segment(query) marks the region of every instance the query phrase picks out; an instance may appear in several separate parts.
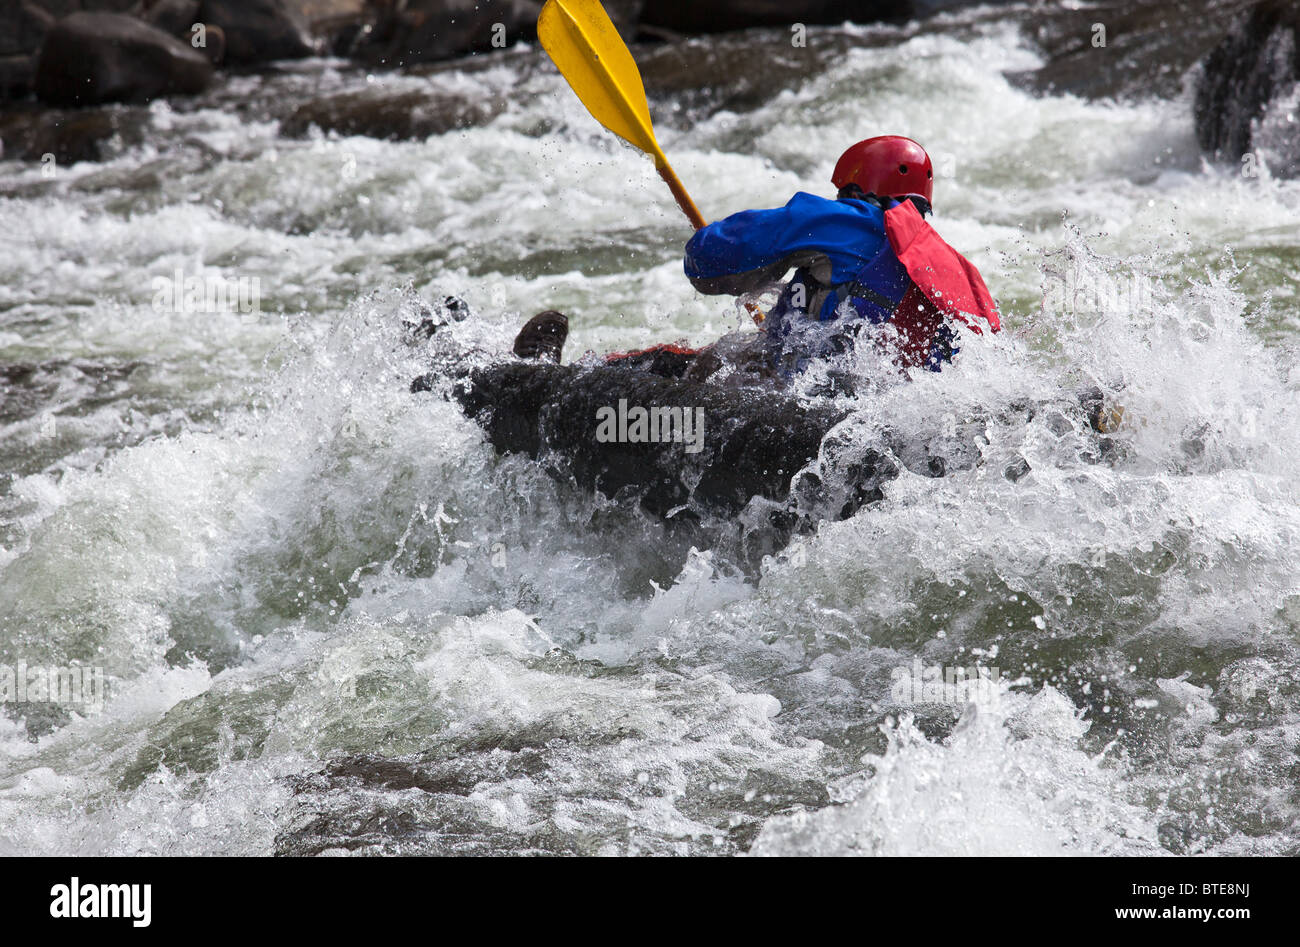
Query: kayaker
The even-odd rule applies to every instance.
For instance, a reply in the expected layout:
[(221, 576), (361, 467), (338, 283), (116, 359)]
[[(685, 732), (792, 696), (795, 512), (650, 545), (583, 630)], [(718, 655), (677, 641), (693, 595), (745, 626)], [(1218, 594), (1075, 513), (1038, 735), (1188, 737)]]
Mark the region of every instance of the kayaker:
[[(933, 164), (921, 144), (904, 136), (880, 136), (855, 143), (840, 157), (831, 179), (838, 191), (836, 200), (799, 192), (783, 208), (743, 211), (700, 229), (685, 246), (684, 272), (696, 290), (707, 294), (752, 295), (776, 285), (792, 268), (795, 272), (762, 324), (763, 344), (770, 367), (786, 378), (805, 369), (813, 360), (830, 358), (860, 343), (865, 334), (902, 366), (939, 370), (957, 352), (958, 331), (962, 326), (977, 334), (1001, 329), (996, 307), (977, 269), (941, 239), (924, 218), (932, 212)], [(550, 310), (531, 319), (516, 339), (515, 352), (522, 357), (559, 359), (567, 329), (566, 318)], [(608, 357), (648, 365), (659, 374), (682, 374), (695, 361), (722, 363), (714, 346), (695, 351), (674, 344)]]

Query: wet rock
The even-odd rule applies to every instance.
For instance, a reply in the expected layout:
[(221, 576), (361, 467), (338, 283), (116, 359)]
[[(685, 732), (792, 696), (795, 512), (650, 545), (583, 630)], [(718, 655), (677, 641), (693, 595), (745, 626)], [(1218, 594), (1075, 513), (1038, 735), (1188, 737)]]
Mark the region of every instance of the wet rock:
[(888, 43), (888, 39), (859, 37), (840, 30), (826, 30), (805, 48), (792, 48), (787, 32), (769, 31), (703, 38), (693, 38), (656, 45), (636, 52), (646, 90), (652, 101), (670, 99), (675, 107), (655, 119), (666, 124), (689, 125), (721, 109), (742, 112), (758, 107), (784, 90), (801, 82), (850, 49), (861, 46)]
[(605, 0), (602, 4), (617, 29), (624, 40), (630, 43), (636, 38), (645, 4), (644, 0)]
[(43, 362), (0, 363), (0, 423), (10, 424), (27, 420), (56, 409), (55, 401), (61, 379), (71, 372), (77, 373), (80, 379), (94, 387), (96, 398), (106, 396), (143, 365), (142, 361), (112, 362), (96, 362), (79, 359), (54, 359)]
[(92, 109), (43, 109), (26, 105), (0, 114), (0, 140), (5, 158), (32, 161), (51, 160), (44, 157), (50, 154), (57, 167), (83, 161), (103, 161), (121, 147), (130, 147), (143, 142), (148, 124), (148, 109), (141, 106), (115, 106)]
[(79, 12), (102, 12), (135, 14), (140, 12), (142, 0), (0, 0), (0, 57), (15, 55), (35, 55), (49, 32), (60, 19)]
[(796, 23), (813, 24), (838, 24), (846, 21), (865, 22), (900, 21), (916, 16), (918, 12), (912, 0), (711, 0), (705, 4), (698, 0), (645, 0), (641, 18), (644, 24), (683, 33), (708, 33)]
[(393, 94), (382, 87), (328, 96), (302, 104), (282, 122), (281, 133), (288, 137), (305, 137), (313, 126), (345, 136), (359, 135), (386, 140), (417, 140), (459, 129), (484, 124), (503, 110), (505, 103), (496, 98), (467, 98), (426, 90)]
[(537, 19), (541, 5), (530, 0), (412, 0), (403, 6), (386, 2), (380, 5), (380, 15), (373, 28), (355, 50), (356, 57), (372, 65), (394, 67), (412, 63), (437, 61), (475, 52), (484, 52), (510, 45), (535, 36)]
[(77, 0), (56, 0), (52, 2), (36, 3), (29, 0), (5, 0), (0, 6), (0, 57), (31, 54), (39, 48), (45, 36), (58, 18), (78, 10)]
[[(195, 47), (214, 65), (219, 65), (225, 62), (227, 42), (224, 32), (221, 27), (214, 24), (203, 24), (204, 28), (201, 45)], [(196, 40), (192, 37), (190, 41), (192, 47)]]
[(42, 101), (57, 105), (84, 105), (108, 102), (141, 102), (172, 93), (192, 94), (204, 90), (212, 76), (212, 65), (205, 57), (173, 37), (141, 21), (120, 14), (102, 13), (78, 13), (60, 20), (46, 37), (38, 60), (35, 79), (35, 92)]
[(1290, 0), (1266, 0), (1253, 6), (1205, 59), (1197, 84), (1194, 107), (1197, 136), (1202, 148), (1221, 160), (1242, 163), (1243, 174), (1250, 175), (1261, 158), (1275, 176), (1290, 177), (1300, 176), (1300, 8)]
[(31, 93), (33, 85), (36, 61), (34, 56), (18, 55), (14, 56), (0, 56), (0, 101), (22, 98)]
[(1040, 47), (1048, 61), (1042, 68), (1011, 77), (1035, 92), (1067, 92), (1090, 98), (1170, 98), (1179, 95), (1188, 72), (1218, 43), (1233, 21), (1252, 0), (1103, 0), (1081, 7), (1062, 5), (1036, 6), (1028, 10), (995, 11), (997, 15), (1019, 20), (1026, 35)]
[(1013, 483), (1017, 482), (1032, 471), (1032, 467), (1026, 459), (1017, 454), (1012, 460), (1005, 465), (1003, 472), (1004, 478)]
[(143, 19), (149, 24), (177, 37), (189, 36), (192, 26), (199, 22), (200, 0), (155, 0), (152, 4), (146, 3)]
[(289, 0), (320, 50), (327, 54), (346, 57), (350, 55), (358, 43), (375, 24), (379, 15), (375, 0)]
[(202, 0), (198, 18), (205, 24), (220, 27), (225, 37), (225, 60), (231, 63), (259, 63), (282, 59), (302, 58), (313, 54), (315, 50), (300, 16), (291, 3), (280, 0)]

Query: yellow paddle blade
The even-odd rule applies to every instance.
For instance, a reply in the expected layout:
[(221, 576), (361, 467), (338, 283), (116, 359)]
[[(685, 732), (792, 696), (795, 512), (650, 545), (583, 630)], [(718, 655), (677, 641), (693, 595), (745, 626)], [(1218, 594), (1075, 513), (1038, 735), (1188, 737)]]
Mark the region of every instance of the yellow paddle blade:
[(576, 94), (593, 116), (606, 128), (656, 159), (656, 164), (662, 167), (666, 162), (654, 134), (643, 83), (634, 59), (598, 0), (547, 0), (537, 23), (540, 42)]

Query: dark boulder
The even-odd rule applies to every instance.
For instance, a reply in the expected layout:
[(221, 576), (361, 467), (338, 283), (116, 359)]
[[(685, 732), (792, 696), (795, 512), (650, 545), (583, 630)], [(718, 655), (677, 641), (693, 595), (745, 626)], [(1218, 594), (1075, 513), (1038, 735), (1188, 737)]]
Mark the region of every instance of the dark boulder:
[(24, 55), (15, 55), (11, 56), (0, 56), (0, 101), (22, 98), (29, 94), (32, 90), (35, 72), (36, 60), (34, 56)]
[(645, 4), (644, 0), (605, 0), (602, 4), (617, 29), (624, 39), (630, 43), (636, 38)]
[(413, 63), (437, 61), (476, 52), (485, 52), (534, 37), (541, 4), (526, 0), (411, 0), (399, 9), (396, 4), (385, 3), (373, 28), (357, 45), (353, 55), (372, 65), (396, 67)]
[(1264, 161), (1275, 176), (1290, 177), (1300, 176), (1300, 125), (1293, 117), (1300, 108), (1300, 7), (1291, 0), (1266, 0), (1254, 6), (1206, 58), (1197, 83), (1194, 107), (1197, 138), (1202, 148), (1221, 160), (1241, 163), (1247, 174), (1252, 167), (1251, 156)]
[(39, 99), (53, 105), (87, 105), (108, 102), (143, 102), (169, 93), (193, 94), (205, 89), (212, 77), (212, 66), (207, 58), (179, 40), (139, 20), (113, 13), (76, 13), (58, 22), (45, 38), (36, 67), (35, 90)]
[(791, 49), (789, 34), (774, 30), (679, 40), (639, 49), (636, 54), (647, 93), (653, 103), (670, 98), (674, 107), (663, 111), (662, 124), (688, 127), (721, 109), (742, 112), (754, 109), (786, 89), (796, 86), (812, 74), (818, 73), (851, 49), (891, 43), (893, 36), (866, 37), (835, 29), (826, 29), (805, 49)]
[(682, 33), (704, 33), (730, 31), (760, 26), (775, 26), (795, 23), (814, 24), (835, 24), (847, 21), (864, 22), (901, 21), (917, 15), (916, 5), (910, 0), (708, 0), (645, 0), (641, 16), (641, 23)]
[(145, 21), (163, 31), (175, 36), (189, 38), (193, 24), (199, 23), (200, 0), (156, 0), (151, 4), (147, 3), (143, 16)]
[(225, 60), (230, 63), (259, 63), (282, 59), (304, 58), (316, 52), (304, 24), (292, 4), (279, 0), (202, 0), (198, 18), (204, 23), (220, 27), (225, 37)]
[(380, 15), (378, 0), (289, 0), (321, 52), (328, 55), (348, 56), (360, 40), (375, 24)]
[(499, 98), (455, 96), (432, 89), (395, 93), (379, 87), (336, 94), (312, 100), (296, 108), (281, 124), (281, 133), (288, 137), (305, 137), (312, 127), (346, 136), (359, 135), (388, 140), (417, 140), (459, 129), (484, 124), (502, 111), (506, 103)]
[(18, 55), (34, 56), (41, 46), (46, 35), (60, 19), (78, 12), (104, 12), (130, 14), (139, 13), (142, 0), (0, 0), (0, 58)]
[[(1185, 77), (1220, 41), (1250, 0), (1095, 0), (1082, 9), (1069, 5), (1038, 6), (1028, 11), (1009, 8), (1005, 15), (1019, 21), (1026, 36), (1039, 48), (1046, 62), (1039, 68), (1009, 75), (1015, 82), (1036, 92), (1069, 93), (1093, 99), (1116, 98), (1122, 99), (1175, 98), (1181, 94)], [(1104, 36), (1095, 31), (1098, 24), (1104, 28)]]
[(80, 9), (77, 0), (43, 0), (39, 3), (32, 0), (4, 0), (0, 5), (0, 57), (34, 54), (57, 19)]
[(5, 0), (0, 6), (0, 102), (24, 98), (32, 92), (36, 67), (36, 55), (46, 36), (58, 17), (77, 10), (77, 0), (45, 0), (39, 3), (34, 0)]
[[(225, 34), (221, 27), (214, 24), (204, 24), (205, 30), (203, 37), (203, 45), (196, 49), (214, 65), (221, 65), (225, 61), (226, 41)], [(193, 38), (189, 41), (193, 46)]]
[(118, 149), (138, 145), (143, 142), (149, 122), (148, 109), (143, 106), (108, 106), (97, 108), (61, 110), (29, 104), (0, 113), (0, 150), (5, 158), (40, 162), (47, 155), (52, 155), (58, 167), (82, 161), (102, 161), (111, 157)]

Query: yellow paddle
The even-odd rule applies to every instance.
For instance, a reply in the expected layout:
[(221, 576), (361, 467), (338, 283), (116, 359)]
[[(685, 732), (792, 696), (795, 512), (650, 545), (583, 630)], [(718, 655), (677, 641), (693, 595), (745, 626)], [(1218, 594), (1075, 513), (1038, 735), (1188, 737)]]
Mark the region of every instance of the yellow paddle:
[[(669, 163), (655, 137), (641, 75), (629, 50), (598, 0), (547, 0), (540, 14), (537, 26), (540, 42), (585, 107), (607, 129), (654, 158), (656, 168), (672, 192), (678, 204), (696, 230), (705, 226), (706, 222)], [(746, 304), (757, 323), (764, 318), (756, 307)]]
[(680, 207), (697, 230), (705, 226), (703, 217), (676, 175), (655, 138), (642, 78), (630, 52), (598, 0), (548, 0), (541, 12), (537, 25), (540, 42), (576, 94), (590, 112), (604, 127), (654, 158), (657, 170), (669, 186)]

